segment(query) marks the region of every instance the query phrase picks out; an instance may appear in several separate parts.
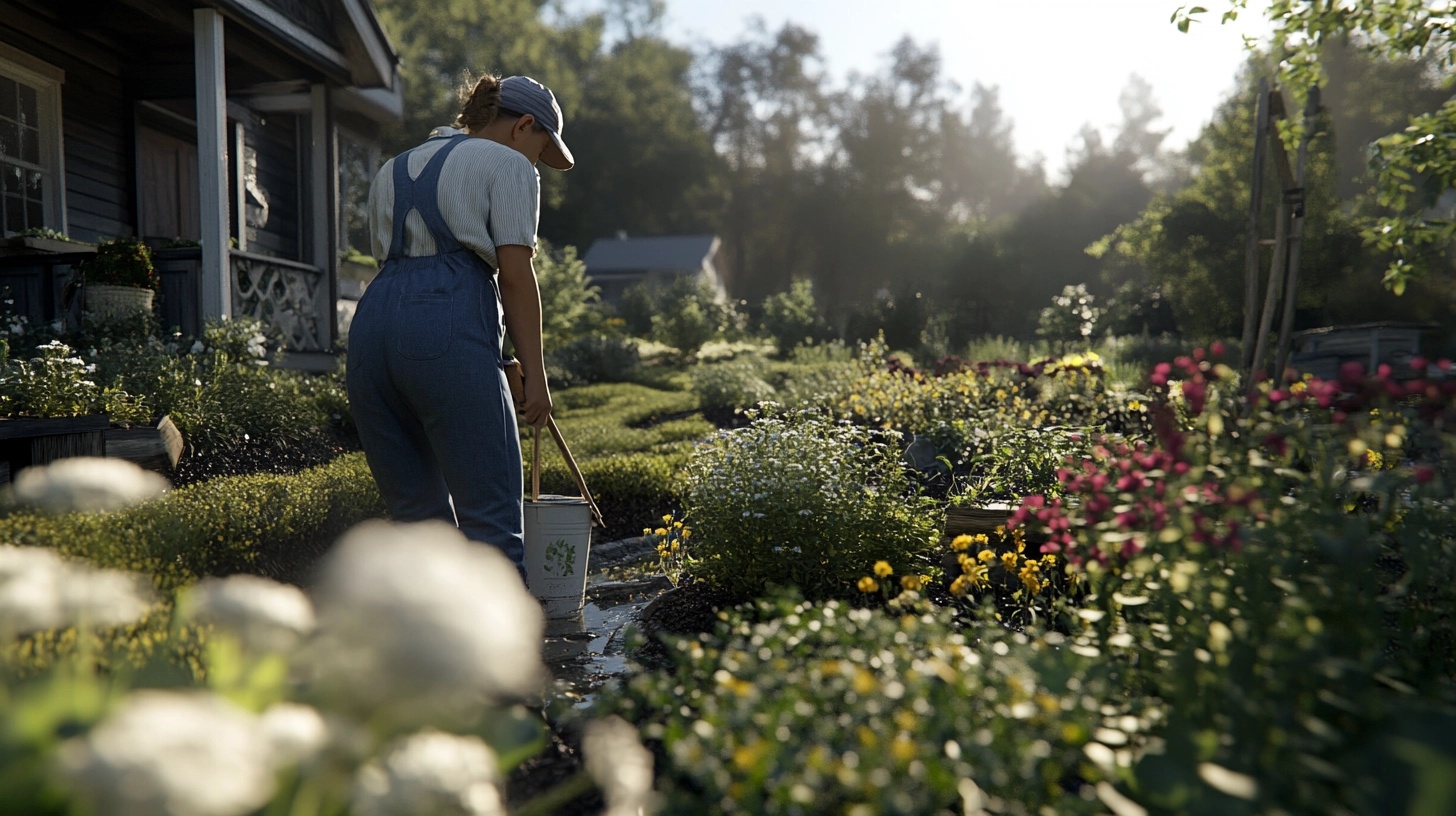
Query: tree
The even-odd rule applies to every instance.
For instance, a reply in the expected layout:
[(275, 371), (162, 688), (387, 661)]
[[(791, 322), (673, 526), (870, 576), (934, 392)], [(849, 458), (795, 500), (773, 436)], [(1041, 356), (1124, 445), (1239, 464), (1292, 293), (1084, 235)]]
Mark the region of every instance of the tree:
[[(1249, 204), (1257, 95), (1254, 74), (1264, 60), (1255, 57), (1241, 74), (1238, 91), (1223, 102), (1211, 121), (1188, 147), (1186, 159), (1193, 174), (1188, 184), (1173, 192), (1160, 194), (1139, 214), (1098, 242), (1094, 251), (1103, 259), (1112, 281), (1130, 281), (1165, 292), (1180, 331), (1202, 339), (1237, 334), (1243, 311), (1245, 221)], [(1354, 213), (1359, 201), (1340, 196), (1341, 188), (1361, 190), (1359, 179), (1347, 183), (1339, 148), (1346, 140), (1336, 123), (1369, 123), (1387, 108), (1407, 105), (1395, 91), (1377, 98), (1349, 90), (1370, 86), (1358, 78), (1386, 73), (1391, 67), (1354, 52), (1347, 52), (1353, 61), (1340, 68), (1347, 81), (1332, 85), (1310, 144), (1305, 185), (1306, 214), (1296, 326), (1300, 327), (1380, 319), (1425, 320), (1450, 307), (1451, 298), (1438, 277), (1415, 284), (1427, 297), (1402, 301), (1380, 288), (1375, 270), (1382, 264), (1362, 245)], [(1278, 191), (1266, 194), (1260, 220), (1266, 238), (1271, 232)], [(1270, 248), (1263, 248), (1258, 267), (1261, 272), (1268, 270)], [(1278, 178), (1271, 165), (1265, 168), (1265, 180)]]
[(823, 337), (824, 324), (815, 301), (812, 282), (803, 278), (793, 281), (788, 291), (777, 293), (768, 297), (763, 304), (763, 329), (774, 340), (780, 356), (787, 356), (794, 348)]
[(596, 327), (596, 308), (600, 301), (599, 288), (590, 284), (586, 274), (585, 264), (579, 259), (575, 246), (566, 246), (557, 251), (544, 239), (540, 239), (534, 264), (541, 298), (543, 325), (543, 343), (548, 347), (555, 347)]
[[(1412, 117), (1406, 127), (1377, 139), (1370, 148), (1377, 201), (1385, 213), (1362, 220), (1361, 234), (1367, 242), (1392, 257), (1382, 280), (1396, 293), (1402, 293), (1410, 281), (1425, 274), (1434, 264), (1449, 270), (1451, 249), (1456, 237), (1456, 127), (1456, 96), (1448, 96), (1439, 108)], [(1327, 83), (1324, 46), (1333, 42), (1348, 42), (1371, 54), (1396, 60), (1429, 54), (1447, 73), (1441, 86), (1449, 92), (1456, 81), (1448, 71), (1456, 61), (1456, 18), (1447, 4), (1415, 0), (1345, 3), (1318, 3), (1272, 0), (1265, 13), (1273, 28), (1272, 44), (1279, 82), (1295, 96), (1294, 110), (1302, 109), (1311, 89)], [(1172, 19), (1184, 32), (1207, 11), (1202, 5), (1177, 8)], [(1247, 0), (1231, 0), (1221, 20), (1228, 23), (1247, 8)], [(1298, 127), (1286, 129), (1283, 135), (1289, 146), (1298, 141)]]

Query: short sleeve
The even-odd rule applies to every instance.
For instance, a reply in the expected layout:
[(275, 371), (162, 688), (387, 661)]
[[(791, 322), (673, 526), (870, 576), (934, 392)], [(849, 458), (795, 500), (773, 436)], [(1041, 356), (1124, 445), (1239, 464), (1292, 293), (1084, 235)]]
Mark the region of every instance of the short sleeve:
[(520, 161), (505, 161), (492, 180), (489, 192), (489, 231), (493, 244), (497, 247), (505, 245), (525, 245), (535, 250), (539, 215), (539, 173), (523, 156)]

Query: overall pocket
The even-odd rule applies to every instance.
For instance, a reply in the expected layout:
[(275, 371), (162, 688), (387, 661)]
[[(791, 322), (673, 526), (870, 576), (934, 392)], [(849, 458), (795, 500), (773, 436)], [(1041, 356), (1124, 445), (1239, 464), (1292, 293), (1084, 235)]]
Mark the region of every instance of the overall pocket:
[(443, 356), (450, 346), (452, 335), (452, 296), (448, 294), (407, 294), (401, 296), (400, 305), (395, 325), (397, 349), (400, 355), (409, 360), (429, 360)]

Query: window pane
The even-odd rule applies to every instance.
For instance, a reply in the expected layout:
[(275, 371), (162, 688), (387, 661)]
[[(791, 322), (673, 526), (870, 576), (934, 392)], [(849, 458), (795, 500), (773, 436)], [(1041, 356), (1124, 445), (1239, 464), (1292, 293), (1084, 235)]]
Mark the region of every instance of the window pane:
[(36, 89), (24, 84), (18, 84), (19, 94), (19, 120), (22, 125), (38, 129), (39, 123), (37, 93)]
[(0, 156), (18, 158), (20, 151), (17, 126), (11, 122), (0, 120)]
[(12, 232), (17, 232), (25, 230), (23, 201), (19, 196), (4, 195), (5, 229)]
[(0, 117), (12, 120), (18, 120), (19, 114), (17, 99), (17, 84), (8, 78), (0, 76)]
[(40, 171), (29, 171), (26, 177), (26, 188), (25, 195), (29, 198), (39, 200), (43, 199), (44, 183), (44, 174)]
[(20, 148), (20, 156), (22, 160), (37, 165), (41, 163), (39, 142), (40, 138), (39, 128), (26, 127), (22, 126), (19, 130)]
[(23, 188), (23, 172), (18, 166), (0, 163), (0, 192), (10, 195), (19, 195)]
[(38, 200), (29, 200), (26, 206), (26, 228), (38, 228), (46, 226), (43, 211), (43, 203)]

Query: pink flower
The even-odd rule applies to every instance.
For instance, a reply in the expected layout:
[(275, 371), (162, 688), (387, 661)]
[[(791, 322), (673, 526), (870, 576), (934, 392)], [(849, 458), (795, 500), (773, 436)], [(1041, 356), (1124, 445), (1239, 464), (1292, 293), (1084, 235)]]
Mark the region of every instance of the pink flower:
[(1352, 361), (1344, 363), (1340, 367), (1339, 373), (1340, 383), (1347, 385), (1354, 385), (1360, 383), (1364, 376), (1364, 365), (1356, 361)]
[(1216, 341), (1210, 345), (1210, 350), (1214, 358), (1222, 358), (1226, 352), (1225, 344), (1221, 341)]
[(1417, 484), (1424, 485), (1430, 483), (1435, 477), (1435, 471), (1431, 466), (1422, 465), (1416, 467), (1413, 473), (1414, 479)]

